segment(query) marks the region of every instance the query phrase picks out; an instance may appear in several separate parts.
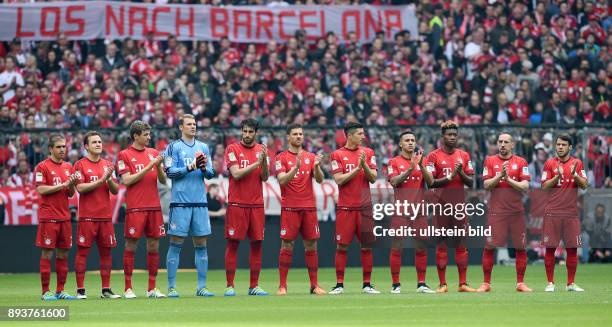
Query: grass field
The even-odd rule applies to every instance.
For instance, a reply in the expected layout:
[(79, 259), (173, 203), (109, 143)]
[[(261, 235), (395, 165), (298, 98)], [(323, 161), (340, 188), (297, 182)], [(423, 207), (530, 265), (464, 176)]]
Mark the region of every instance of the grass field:
[[(225, 285), (225, 273), (219, 270), (209, 271), (209, 288), (218, 295), (213, 298), (194, 298), (196, 278), (195, 272), (180, 272), (177, 284), (183, 298), (151, 300), (142, 297), (146, 286), (146, 273), (134, 273), (134, 284), (138, 299), (100, 300), (98, 296), (100, 281), (98, 274), (90, 272), (86, 278), (89, 300), (45, 303), (39, 300), (40, 288), (38, 274), (16, 274), (0, 275), (0, 306), (29, 305), (69, 305), (71, 319), (67, 322), (0, 322), (0, 325), (22, 326), (47, 325), (171, 325), (175, 326), (194, 325), (284, 325), (288, 326), (357, 325), (478, 326), (612, 326), (612, 265), (579, 265), (577, 283), (585, 289), (584, 293), (564, 292), (565, 267), (557, 267), (557, 293), (544, 293), (545, 277), (543, 265), (528, 266), (525, 282), (536, 291), (530, 295), (514, 292), (515, 280), (514, 266), (495, 266), (493, 273), (493, 292), (484, 294), (457, 293), (453, 287), (448, 294), (424, 295), (414, 293), (415, 275), (413, 266), (402, 270), (403, 295), (389, 295), (390, 279), (388, 267), (375, 267), (373, 278), (374, 285), (384, 293), (380, 295), (365, 295), (360, 293), (361, 271), (358, 267), (347, 270), (345, 287), (346, 293), (339, 296), (312, 296), (308, 294), (308, 279), (305, 269), (291, 269), (289, 276), (289, 296), (248, 297), (246, 293), (248, 282), (248, 270), (239, 271), (236, 277), (238, 295), (232, 299), (221, 296)], [(277, 270), (262, 271), (261, 286), (272, 294), (276, 291), (278, 280)], [(321, 269), (319, 278), (322, 287), (328, 289), (334, 284), (335, 274), (334, 269)], [(476, 287), (480, 284), (482, 273), (479, 266), (471, 266), (468, 272), (469, 281)], [(123, 274), (112, 274), (112, 285), (115, 292), (123, 291)], [(437, 280), (435, 266), (428, 269), (428, 284), (434, 288)], [(450, 266), (447, 272), (449, 285), (455, 285), (457, 276), (456, 268)], [(75, 293), (74, 273), (69, 273), (67, 289), (71, 294)], [(165, 291), (166, 273), (159, 273), (159, 287)], [(55, 274), (52, 274), (52, 287), (55, 283)]]

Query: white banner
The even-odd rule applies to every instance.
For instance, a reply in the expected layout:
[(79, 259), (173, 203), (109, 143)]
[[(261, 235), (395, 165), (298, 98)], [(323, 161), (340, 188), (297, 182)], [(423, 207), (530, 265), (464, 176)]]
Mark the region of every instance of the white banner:
[(262, 43), (273, 39), (280, 42), (285, 42), (298, 30), (305, 30), (310, 41), (324, 37), (328, 31), (332, 31), (342, 40), (347, 40), (349, 32), (355, 32), (359, 41), (363, 43), (372, 41), (377, 31), (383, 32), (387, 40), (393, 40), (395, 33), (408, 29), (413, 37), (418, 35), (417, 22), (414, 6), (372, 6), (368, 5), (352, 6), (240, 6), (176, 5), (139, 4), (123, 2), (76, 1), (72, 2), (54, 2), (0, 5), (0, 19), (3, 27), (0, 31), (0, 40), (11, 40), (16, 37), (28, 40), (54, 40), (61, 31), (71, 40), (88, 40), (100, 38), (117, 39), (131, 38), (142, 39), (151, 31), (157, 39), (164, 39), (173, 34), (180, 40), (218, 40), (224, 36), (235, 42)]

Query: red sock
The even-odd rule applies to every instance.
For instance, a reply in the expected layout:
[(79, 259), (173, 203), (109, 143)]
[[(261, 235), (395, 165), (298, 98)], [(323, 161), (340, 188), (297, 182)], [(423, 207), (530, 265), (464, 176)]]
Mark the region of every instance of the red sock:
[(311, 287), (315, 287), (318, 286), (318, 254), (316, 250), (306, 250), (305, 253), (305, 257), (306, 265), (308, 269), (309, 279), (310, 277), (310, 283)]
[(279, 269), (280, 281), (279, 286), (282, 287), (286, 288), (287, 286), (287, 278), (288, 272), (291, 266), (292, 260), (292, 250), (281, 248), (279, 258)]
[(237, 252), (239, 244), (239, 241), (233, 240), (227, 240), (226, 250), (225, 255), (225, 263), (227, 286), (230, 287), (234, 287), (234, 280), (236, 269)]
[(78, 246), (77, 253), (75, 261), (75, 271), (77, 287), (79, 289), (84, 289), (84, 284), (85, 274), (87, 267), (87, 257), (89, 253), (90, 249), (89, 247), (84, 247)]
[(462, 247), (459, 247), (455, 249), (455, 261), (458, 269), (459, 279), (459, 285), (462, 285), (467, 283), (467, 277), (468, 257), (468, 253), (466, 248)]
[(150, 291), (156, 288), (156, 277), (158, 272), (159, 262), (159, 253), (157, 252), (148, 252), (147, 255), (148, 282), (148, 291)]
[(123, 262), (124, 270), (125, 290), (132, 288), (132, 277), (134, 266), (134, 252), (126, 249), (124, 252)]
[(250, 244), (250, 254), (249, 258), (250, 270), (250, 284), (249, 288), (253, 288), (258, 286), (258, 282), (261, 269), (262, 261), (262, 241), (251, 241)]
[(566, 264), (568, 276), (567, 283), (567, 285), (574, 283), (575, 276), (577, 268), (578, 263), (577, 248), (566, 248), (567, 255)]
[(448, 255), (446, 246), (438, 246), (436, 249), (436, 262), (440, 285), (446, 285), (447, 283), (445, 277), (446, 268), (448, 261)]
[(102, 282), (102, 288), (110, 288), (110, 278), (112, 266), (111, 248), (109, 247), (98, 246), (98, 250), (100, 258), (100, 274)]
[(548, 282), (550, 283), (554, 283), (554, 279), (555, 259), (555, 248), (546, 248), (544, 263), (545, 263), (545, 268)]
[(417, 274), (417, 282), (420, 283), (425, 283), (426, 278), (427, 262), (427, 250), (425, 249), (416, 249), (415, 252), (415, 266)]
[(61, 259), (61, 258), (56, 257), (55, 263), (56, 267), (57, 279), (57, 283), (56, 292), (59, 293), (63, 291), (66, 282), (68, 271), (68, 259), (66, 258)]
[(50, 278), (51, 272), (51, 262), (49, 259), (45, 259), (41, 257), (39, 263), (39, 267), (41, 279), (42, 290), (42, 294), (46, 293), (49, 289)]
[(373, 263), (373, 259), (372, 250), (370, 249), (361, 249), (361, 259), (362, 265), (363, 279), (363, 283), (367, 284), (371, 282), (371, 278)]
[(527, 261), (526, 251), (524, 249), (522, 250), (517, 249), (516, 252), (516, 263), (517, 283), (523, 283), (524, 281), (524, 277), (526, 269)]
[(484, 278), (484, 283), (490, 283), (491, 279), (491, 275), (494, 263), (494, 259), (495, 249), (491, 249), (485, 248), (482, 255), (482, 266)]
[(335, 264), (336, 271), (337, 283), (343, 283), (344, 281), (344, 277), (347, 259), (347, 254), (346, 250), (344, 250), (336, 249)]
[(400, 282), (401, 260), (402, 250), (400, 249), (391, 249), (389, 258), (391, 275), (392, 277), (392, 283), (395, 284), (399, 284)]

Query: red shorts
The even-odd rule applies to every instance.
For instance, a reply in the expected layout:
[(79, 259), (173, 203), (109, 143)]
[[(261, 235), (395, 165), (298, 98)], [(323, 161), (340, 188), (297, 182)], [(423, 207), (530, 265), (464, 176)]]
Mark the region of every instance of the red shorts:
[(91, 247), (95, 239), (98, 247), (116, 247), (116, 241), (114, 227), (112, 221), (105, 221), (83, 220), (78, 222), (77, 229), (77, 245), (83, 247)]
[(487, 245), (495, 247), (503, 247), (507, 245), (508, 235), (512, 241), (513, 248), (524, 249), (526, 245), (526, 232), (525, 216), (522, 214), (504, 215), (488, 215), (488, 225), (491, 229), (491, 236), (487, 237), (486, 240)]
[(356, 235), (359, 242), (363, 244), (369, 244), (374, 243), (376, 239), (373, 230), (375, 226), (371, 210), (348, 209), (336, 208), (336, 243), (344, 245), (349, 245), (352, 241), (354, 235)]
[(36, 247), (51, 249), (55, 248), (66, 249), (70, 249), (72, 245), (72, 223), (68, 220), (64, 221), (52, 222), (39, 222), (37, 231), (36, 242)]
[[(415, 230), (415, 234), (414, 239), (425, 240), (429, 238), (427, 234), (428, 223), (427, 218), (422, 216), (418, 217), (413, 220), (405, 217), (394, 216), (391, 221), (391, 229), (398, 229), (404, 227), (411, 228)], [(403, 236), (399, 238), (404, 238)]]
[(233, 240), (242, 240), (248, 237), (252, 241), (260, 241), (264, 239), (265, 219), (264, 207), (242, 207), (230, 204), (227, 209), (226, 213), (225, 228), (225, 238)]
[(127, 212), (126, 215), (124, 227), (124, 236), (127, 238), (133, 238), (137, 239), (141, 237), (144, 231), (146, 238), (160, 238), (166, 235), (162, 214), (161, 210), (145, 210), (141, 211), (135, 211)]
[(314, 240), (319, 239), (320, 235), (317, 213), (315, 209), (310, 210), (308, 209), (281, 209), (281, 221), (280, 238), (284, 240), (294, 240), (298, 237), (298, 233), (305, 240)]
[(563, 241), (565, 248), (577, 248), (582, 246), (581, 235), (581, 226), (580, 219), (575, 216), (570, 216), (564, 217), (545, 214), (543, 221), (542, 236), (542, 244), (548, 248), (555, 248), (559, 246), (559, 242)]

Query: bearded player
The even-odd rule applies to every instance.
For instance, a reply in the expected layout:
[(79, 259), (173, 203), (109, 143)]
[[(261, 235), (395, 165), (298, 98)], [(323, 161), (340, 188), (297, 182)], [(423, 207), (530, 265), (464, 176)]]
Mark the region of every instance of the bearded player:
[[(411, 131), (406, 131), (400, 134), (399, 146), (401, 150), (401, 154), (388, 161), (388, 180), (394, 189), (394, 197), (396, 201), (412, 203), (421, 203), (424, 197), (425, 182), (429, 186), (433, 181), (432, 174), (426, 170), (427, 165), (422, 153), (417, 149), (416, 134)], [(436, 292), (426, 285), (427, 255), (427, 237), (422, 236), (419, 231), (428, 229), (427, 216), (420, 216), (414, 217), (403, 217), (397, 216), (392, 218), (392, 228), (411, 227), (417, 232), (414, 238), (415, 246), (415, 266), (417, 274), (417, 293), (431, 294)], [(392, 278), (391, 294), (401, 294), (400, 278), (402, 247), (402, 238), (393, 238), (389, 259)]]
[(111, 249), (116, 246), (116, 240), (112, 217), (110, 195), (119, 193), (119, 186), (113, 179), (114, 168), (112, 163), (102, 158), (103, 144), (101, 136), (98, 132), (92, 131), (85, 134), (83, 142), (87, 155), (75, 163), (74, 168), (79, 179), (77, 183), (76, 188), (79, 194), (77, 244), (78, 248), (75, 264), (77, 287), (77, 299), (87, 299), (84, 284), (85, 274), (87, 266), (87, 258), (94, 241), (97, 245), (100, 259), (100, 274), (102, 282), (101, 298), (120, 298), (120, 295), (114, 294), (111, 289), (110, 282), (112, 263)]
[(507, 133), (501, 133), (497, 139), (498, 154), (485, 159), (483, 170), (484, 188), (491, 192), (488, 214), (488, 224), (493, 234), (487, 240), (482, 257), (484, 280), (477, 292), (490, 292), (491, 277), (494, 261), (495, 248), (505, 246), (509, 235), (516, 250), (516, 268), (517, 280), (516, 291), (521, 292), (533, 292), (524, 282), (524, 277), (527, 263), (526, 248), (526, 229), (524, 208), (522, 204), (522, 197), (529, 187), (530, 176), (527, 161), (521, 157), (513, 154), (515, 143), (513, 137)]
[(156, 279), (159, 263), (159, 239), (165, 235), (165, 231), (158, 190), (157, 182), (166, 184), (166, 176), (162, 168), (163, 157), (155, 149), (147, 147), (151, 140), (151, 128), (149, 124), (139, 120), (132, 122), (130, 128), (130, 136), (133, 141), (132, 145), (118, 154), (117, 170), (122, 182), (126, 187), (126, 213), (124, 229), (124, 236), (126, 241), (123, 261), (124, 269), (125, 286), (124, 299), (137, 298), (132, 288), (132, 275), (134, 267), (134, 257), (140, 237), (144, 234), (146, 236), (147, 252), (146, 262), (148, 273), (148, 286), (145, 296), (149, 298), (162, 298), (166, 296), (156, 287)]
[(582, 161), (570, 155), (572, 148), (572, 138), (566, 134), (558, 135), (555, 141), (556, 157), (545, 161), (541, 179), (542, 189), (549, 190), (544, 211), (543, 233), (543, 244), (546, 248), (545, 257), (545, 266), (548, 283), (545, 288), (545, 292), (555, 292), (554, 278), (555, 258), (555, 251), (562, 239), (567, 255), (566, 263), (567, 273), (566, 291), (582, 292), (585, 290), (574, 283), (575, 276), (578, 263), (577, 248), (581, 246), (579, 210), (577, 204), (577, 188), (585, 189), (589, 186)]
[(211, 228), (204, 179), (211, 179), (215, 174), (210, 158), (208, 145), (196, 139), (196, 121), (194, 115), (186, 114), (179, 119), (179, 128), (182, 137), (168, 145), (165, 154), (164, 165), (167, 176), (172, 180), (169, 227), (168, 232), (170, 239), (166, 262), (168, 273), (168, 297), (176, 298), (180, 296), (176, 288), (176, 275), (179, 265), (180, 254), (185, 238), (191, 234), (195, 252), (194, 258), (197, 274), (197, 286), (195, 296), (210, 297), (215, 295), (207, 289), (208, 260), (207, 239), (211, 232)]
[[(50, 154), (49, 158), (39, 163), (35, 169), (35, 179), (36, 189), (40, 196), (40, 205), (38, 211), (39, 224), (37, 229), (36, 246), (41, 248), (40, 267), (40, 273), (42, 288), (42, 300), (49, 301), (60, 299), (68, 299), (72, 300), (77, 298), (64, 291), (65, 284), (68, 272), (68, 256), (72, 243), (72, 226), (70, 221), (69, 198), (74, 195), (77, 178), (71, 165), (63, 160), (66, 153), (66, 139), (60, 135), (50, 135), (48, 147)], [(56, 292), (50, 291), (49, 287), (51, 271), (51, 260), (53, 256), (54, 248), (56, 253), (55, 264), (57, 276), (57, 283)]]
[(347, 258), (347, 250), (355, 235), (360, 243), (363, 280), (362, 292), (368, 294), (380, 294), (371, 284), (371, 277), (373, 262), (372, 250), (370, 246), (375, 240), (373, 233), (373, 227), (371, 194), (369, 184), (376, 181), (377, 173), (376, 158), (373, 150), (361, 145), (366, 138), (363, 126), (358, 123), (350, 122), (343, 128), (347, 138), (346, 145), (332, 153), (330, 158), (333, 177), (339, 188), (339, 196), (336, 208), (336, 241), (337, 245), (335, 262), (337, 283), (328, 294), (340, 294), (344, 293), (344, 276)]
[(254, 119), (246, 119), (241, 122), (241, 141), (228, 146), (225, 153), (225, 161), (229, 172), (228, 207), (226, 212), (225, 229), (225, 237), (227, 241), (225, 257), (225, 264), (227, 285), (224, 296), (235, 296), (234, 276), (235, 278), (237, 252), (240, 241), (248, 237), (250, 241), (250, 254), (249, 258), (250, 272), (250, 280), (248, 294), (254, 296), (265, 296), (269, 294), (258, 285), (262, 262), (262, 243), (264, 236), (265, 219), (262, 182), (266, 182), (269, 176), (267, 148), (262, 144), (257, 143), (256, 139), (259, 123)]
[[(428, 154), (428, 168), (434, 179), (432, 187), (437, 188), (436, 195), (442, 205), (450, 204), (454, 205), (465, 202), (465, 195), (464, 186), (472, 187), (474, 170), (468, 153), (457, 148), (458, 126), (454, 121), (447, 121), (441, 124), (442, 146)], [(450, 238), (444, 236), (438, 240), (436, 248), (436, 262), (440, 285), (436, 292), (443, 293), (449, 292), (446, 280), (446, 269), (448, 258), (447, 243), (452, 243), (455, 247), (455, 261), (457, 265), (459, 277), (458, 292), (475, 292), (476, 290), (467, 285), (468, 252), (461, 237)], [(459, 219), (455, 216), (439, 214), (434, 216), (434, 224), (436, 228), (455, 229), (467, 229), (467, 218)]]
[(305, 250), (305, 259), (310, 281), (310, 294), (322, 295), (326, 293), (318, 284), (317, 275), (318, 265), (317, 242), (320, 236), (314, 193), (312, 185), (313, 176), (317, 183), (321, 183), (324, 176), (321, 166), (322, 154), (316, 155), (306, 151), (302, 148), (304, 138), (302, 126), (298, 124), (293, 124), (287, 127), (288, 143), (288, 149), (275, 157), (275, 170), (281, 189), (281, 226), (280, 235), (282, 243), (279, 258), (279, 264), (280, 284), (277, 295), (287, 295), (287, 277), (291, 264), (295, 239), (301, 234)]

